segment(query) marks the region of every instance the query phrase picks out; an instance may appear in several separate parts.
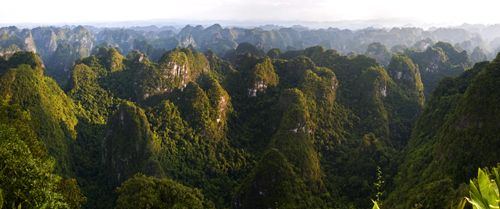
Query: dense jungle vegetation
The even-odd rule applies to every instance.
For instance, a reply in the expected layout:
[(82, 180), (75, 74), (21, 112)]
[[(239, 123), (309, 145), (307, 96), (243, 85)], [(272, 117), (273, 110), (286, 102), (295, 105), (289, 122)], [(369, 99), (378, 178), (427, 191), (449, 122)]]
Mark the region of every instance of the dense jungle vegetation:
[[(443, 43), (440, 29), (431, 32), (415, 29), (411, 41), (377, 40), (365, 45), (369, 33), (380, 39), (386, 34), (404, 34), (405, 29), (386, 31), (308, 30), (300, 32), (286, 28), (270, 31), (228, 28), (215, 25), (208, 28), (187, 26), (177, 33), (171, 31), (143, 32), (105, 29), (94, 33), (81, 26), (73, 28), (40, 28), (20, 30), (14, 27), (1, 28), (0, 49), (10, 51), (0, 58), (0, 207), (45, 208), (372, 208), (374, 199), (380, 208), (440, 208), (463, 205), (465, 196), (474, 204), (494, 202), (496, 183), (488, 186), (483, 182), (498, 182), (498, 157), (500, 116), (499, 102), (500, 56), (490, 57), (494, 50), (474, 45), (472, 54), (460, 44)], [(458, 41), (468, 40), (473, 35), (465, 33)]]

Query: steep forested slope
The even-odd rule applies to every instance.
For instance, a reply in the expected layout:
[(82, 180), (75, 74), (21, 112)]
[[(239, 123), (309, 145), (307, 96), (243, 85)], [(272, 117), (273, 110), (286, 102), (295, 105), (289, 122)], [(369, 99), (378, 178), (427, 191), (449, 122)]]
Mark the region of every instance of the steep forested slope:
[[(88, 199), (85, 208), (113, 208), (118, 198), (115, 188), (122, 185), (120, 203), (125, 207), (127, 188), (136, 188), (137, 195), (147, 195), (151, 185), (140, 182), (156, 182), (176, 188), (198, 188), (202, 190), (184, 190), (198, 199), (195, 207), (238, 208), (366, 208), (372, 205), (371, 199), (386, 199), (384, 207), (412, 207), (416, 204), (427, 208), (447, 206), (466, 190), (458, 186), (472, 176), (478, 166), (494, 165), (495, 132), (496, 98), (497, 61), (478, 63), (470, 70), (472, 63), (466, 51), (459, 52), (450, 44), (439, 42), (432, 46), (422, 42), (422, 51), (407, 48), (394, 54), (380, 43), (371, 43), (366, 53), (376, 57), (353, 53), (346, 56), (333, 49), (326, 50), (322, 45), (334, 45), (330, 40), (318, 46), (282, 51), (283, 46), (297, 41), (300, 33), (285, 29), (268, 33), (256, 30), (234, 31), (215, 26), (205, 29), (201, 27), (185, 27), (178, 35), (186, 38), (186, 48), (176, 47), (159, 55), (143, 40), (133, 42), (139, 49), (127, 45), (130, 31), (101, 31), (110, 35), (98, 38), (113, 40), (117, 47), (94, 47), (91, 57), (82, 43), (60, 42), (50, 60), (53, 71), (45, 70), (42, 60), (32, 52), (18, 52), (0, 59), (0, 93), (13, 104), (18, 104), (41, 124), (34, 132), (48, 149), (48, 155), (55, 158), (57, 174), (76, 179)], [(234, 50), (228, 50), (223, 61), (210, 49), (204, 55), (194, 50), (194, 43), (215, 44), (222, 34), (235, 40), (253, 40), (257, 34), (267, 47), (275, 47), (266, 54), (262, 48), (248, 43), (241, 44)], [(72, 40), (87, 36), (80, 27), (71, 31), (58, 31)], [(64, 90), (44, 74), (58, 75), (58, 80), (68, 76)], [(433, 85), (437, 86), (427, 104), (424, 96), (432, 91)], [(283, 39), (284, 45), (273, 45), (272, 38)], [(129, 52), (125, 57), (119, 52), (124, 46)], [(148, 53), (156, 55), (158, 60), (151, 60)], [(172, 38), (174, 34), (164, 33), (164, 38)], [(162, 189), (153, 194), (165, 194)], [(366, 31), (359, 34), (375, 35)]]
[(386, 202), (388, 207), (401, 208), (406, 208), (417, 204), (425, 208), (447, 207), (452, 200), (456, 202), (467, 193), (467, 189), (462, 185), (474, 177), (478, 167), (489, 166), (494, 166), (498, 163), (495, 150), (498, 136), (497, 128), (498, 124), (498, 109), (496, 101), (498, 97), (498, 86), (496, 82), (499, 70), (498, 65), (498, 57), (491, 63), (485, 62), (477, 63), (470, 69), (455, 77), (444, 77), (434, 91), (432, 97), (426, 105), (416, 124), (409, 142), (405, 150), (406, 154), (405, 160), (395, 180), (397, 187)]

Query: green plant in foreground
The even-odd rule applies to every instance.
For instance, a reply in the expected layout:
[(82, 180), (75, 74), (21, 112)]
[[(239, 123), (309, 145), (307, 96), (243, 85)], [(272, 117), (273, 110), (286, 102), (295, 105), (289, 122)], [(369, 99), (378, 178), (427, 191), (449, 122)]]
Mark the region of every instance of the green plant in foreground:
[(468, 202), (472, 204), (474, 209), (482, 209), (499, 208), (500, 197), (498, 193), (499, 189), (497, 182), (500, 182), (500, 179), (497, 168), (493, 168), (493, 172), (495, 176), (495, 179), (490, 179), (487, 174), (480, 169), (478, 169), (478, 175), (477, 179), (478, 183), (478, 188), (471, 179), (470, 181), (470, 189), (469, 193), (471, 198), (466, 198)]
[(380, 188), (384, 182), (383, 180), (382, 182), (382, 172), (380, 167), (378, 165), (377, 168), (377, 182), (374, 183), (375, 187), (376, 185), (377, 191), (376, 198), (377, 200), (375, 201), (380, 202), (380, 197), (383, 193), (384, 192), (380, 192)]
[(458, 207), (453, 207), (453, 201), (451, 202), (450, 209), (462, 209), (464, 208), (467, 201), (466, 202), (466, 197), (462, 198), (461, 200), (457, 206)]

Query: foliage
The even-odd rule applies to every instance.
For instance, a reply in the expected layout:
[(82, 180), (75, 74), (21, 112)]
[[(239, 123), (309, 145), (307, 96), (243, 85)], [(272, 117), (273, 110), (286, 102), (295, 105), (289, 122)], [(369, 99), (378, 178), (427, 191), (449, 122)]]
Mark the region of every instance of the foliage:
[(140, 208), (192, 208), (196, 209), (209, 208), (214, 208), (211, 202), (205, 199), (204, 198), (199, 189), (193, 189), (182, 185), (170, 179), (160, 179), (153, 177), (147, 177), (139, 173), (136, 174), (136, 175), (124, 182), (116, 190), (120, 195), (117, 201), (118, 205), (116, 207), (117, 209)]
[[(460, 197), (463, 197), (465, 191), (460, 184), (466, 181), (461, 179), (471, 175), (468, 169), (469, 165), (481, 165), (481, 163), (476, 163), (462, 164), (468, 154), (462, 155), (459, 161), (455, 160), (440, 160), (440, 156), (455, 156), (444, 153), (441, 147), (445, 147), (451, 150), (466, 150), (453, 143), (442, 144), (441, 137), (450, 135), (453, 139), (452, 141), (463, 143), (470, 143), (474, 141), (465, 136), (453, 136), (453, 131), (448, 131), (449, 123), (460, 108), (460, 101), (464, 99), (464, 96), (471, 86), (477, 76), (488, 66), (488, 62), (476, 63), (476, 65), (455, 78), (449, 77), (443, 78), (424, 108), (415, 126), (406, 150), (405, 162), (401, 165), (399, 173), (396, 177), (395, 180), (397, 186), (384, 204), (390, 207), (396, 207), (400, 205), (412, 206), (418, 204), (424, 207), (434, 208), (437, 207), (446, 207), (451, 201), (458, 202)], [(407, 194), (404, 199), (398, 195), (403, 193)], [(451, 169), (456, 166), (461, 166), (457, 169)], [(484, 149), (477, 153), (482, 153)], [(459, 176), (463, 178), (456, 178)]]
[(208, 50), (205, 54), (210, 64), (210, 77), (215, 78), (219, 83), (223, 82), (226, 75), (230, 73), (232, 69), (231, 64), (227, 61), (218, 58), (212, 50)]
[(136, 107), (132, 102), (123, 102), (115, 113), (108, 120), (105, 133), (102, 140), (102, 163), (104, 164), (106, 174), (110, 179), (110, 183), (120, 183), (127, 179), (132, 177), (135, 173), (143, 171), (149, 175), (162, 176), (161, 168), (155, 160), (155, 155), (158, 149), (158, 144), (153, 136), (150, 132), (150, 127), (143, 109)]
[(55, 164), (53, 158), (47, 158), (44, 144), (36, 140), (36, 138), (29, 112), (22, 111), (19, 105), (9, 105), (7, 100), (0, 96), (0, 160), (0, 182), (2, 204), (15, 206), (19, 205), (30, 208), (46, 207), (55, 208), (80, 208), (80, 204), (85, 202), (86, 200), (74, 179), (67, 179), (66, 182), (71, 182), (71, 190), (59, 189), (68, 187), (60, 185), (62, 178), (53, 173)]
[(412, 49), (408, 49), (404, 52), (420, 70), (422, 81), (424, 88), (424, 94), (428, 100), (429, 99), (432, 91), (438, 84), (441, 78), (445, 76), (457, 76), (468, 68), (472, 67), (473, 64), (469, 57), (465, 51), (460, 52), (455, 49), (450, 43), (438, 42), (433, 46), (429, 46), (424, 52), (418, 52)]
[(472, 62), (476, 63), (477, 62), (488, 61), (489, 59), (488, 57), (478, 45), (477, 47), (475, 47), (473, 52), (472, 52), (470, 57)]
[[(470, 180), (470, 190), (469, 192), (470, 198), (466, 198), (469, 203), (472, 204), (474, 209), (482, 209), (497, 208), (500, 201), (500, 197), (498, 193), (499, 186), (497, 182), (500, 182), (500, 178), (498, 172), (498, 168), (493, 168), (491, 174), (486, 167), (484, 171), (479, 168), (477, 178), (477, 185), (475, 180)], [(490, 175), (492, 177), (490, 180)]]
[[(260, 161), (246, 180), (241, 185), (237, 191), (235, 203), (235, 208), (277, 207), (282, 208), (300, 208), (319, 207), (320, 205), (313, 199), (311, 194), (301, 177), (294, 172), (293, 167), (287, 160), (285, 156), (276, 149), (271, 149), (265, 153)], [(268, 182), (274, 182), (270, 185)]]
[(379, 42), (374, 42), (370, 44), (369, 43), (367, 50), (365, 54), (368, 56), (375, 58), (383, 67), (387, 68), (388, 65), (391, 60), (392, 54), (393, 56), (392, 52), (388, 51), (387, 47), (381, 43)]
[(10, 97), (10, 104), (19, 104), (23, 110), (29, 110), (33, 118), (36, 118), (41, 126), (35, 129), (37, 137), (39, 140), (47, 144), (47, 150), (49, 155), (56, 157), (56, 172), (62, 175), (68, 175), (71, 169), (72, 163), (72, 156), (70, 152), (70, 147), (76, 136), (75, 126), (78, 122), (74, 112), (73, 101), (67, 97), (64, 93), (51, 78), (43, 76), (43, 63), (39, 64), (39, 58), (31, 52), (18, 52), (10, 58), (6, 65), (15, 66), (17, 68), (10, 68), (0, 79), (1, 86), (0, 93), (3, 97)]
[[(63, 193), (57, 198), (74, 207), (103, 208), (114, 207), (118, 194), (113, 192), (118, 184), (139, 171), (153, 177), (139, 177), (149, 185), (137, 198), (158, 194), (151, 182), (167, 180), (157, 178), (166, 177), (190, 187), (203, 188), (194, 192), (215, 203), (218, 208), (282, 207), (287, 208), (322, 208), (373, 207), (370, 199), (385, 200), (383, 207), (446, 207), (466, 191), (459, 185), (470, 176), (470, 165), (496, 163), (485, 154), (479, 153), (473, 159), (469, 153), (482, 149), (494, 154), (495, 140), (495, 133), (471, 126), (484, 126), (493, 131), (494, 120), (482, 115), (496, 115), (494, 104), (481, 99), (490, 94), (495, 96), (494, 70), (486, 71), (481, 81), (473, 82), (474, 78), (487, 63), (482, 63), (464, 72), (471, 63), (466, 53), (456, 51), (450, 44), (438, 43), (421, 52), (409, 49), (388, 59), (387, 48), (400, 44), (410, 45), (424, 37), (433, 37), (431, 32), (408, 29), (344, 31), (335, 29), (321, 30), (282, 29), (271, 31), (222, 28), (215, 25), (208, 28), (187, 26), (180, 33), (116, 29), (99, 31), (94, 38), (107, 42), (95, 48), (92, 56), (77, 59), (73, 65), (68, 57), (89, 47), (83, 27), (70, 29), (44, 28), (36, 29), (37, 42), (47, 44), (41, 51), (46, 60), (53, 51), (53, 61), (67, 61), (70, 73), (64, 92), (60, 91), (54, 81), (43, 76), (44, 70), (43, 62), (34, 53), (15, 53), (7, 60), (0, 58), (1, 94), (11, 96), (11, 104), (17, 103), (39, 119), (40, 128), (36, 128), (36, 137), (45, 140), (49, 156), (53, 156), (57, 172), (79, 181), (60, 179), (55, 183)], [(380, 65), (381, 61), (359, 53), (368, 48), (387, 61), (387, 71)], [(424, 91), (431, 92), (433, 81), (437, 87), (424, 110)], [(77, 186), (81, 187), (89, 202), (82, 206), (79, 198)], [(477, 94), (465, 93), (469, 86), (480, 89)], [(464, 132), (471, 128), (477, 143)], [(458, 78), (446, 77), (439, 82), (442, 75), (455, 75), (462, 72)], [(486, 107), (483, 113), (471, 106)], [(469, 150), (464, 139), (473, 143)], [(414, 129), (414, 124), (423, 108), (422, 114)], [(263, 50), (271, 48), (267, 58)], [(492, 90), (477, 85), (482, 82)], [(129, 54), (124, 58), (121, 49)], [(354, 51), (348, 56), (339, 55)], [(46, 33), (43, 41), (39, 35)], [(487, 140), (488, 147), (481, 146)]]
[(247, 42), (239, 43), (237, 48), (226, 53), (226, 54), (223, 59), (229, 61), (234, 67), (234, 65), (237, 61), (239, 53), (240, 54), (242, 54), (249, 53), (260, 58), (261, 57), (265, 56), (265, 51), (256, 47), (256, 46)]
[(53, 77), (56, 82), (61, 84), (63, 87), (69, 76), (71, 64), (79, 58), (88, 56), (89, 55), (85, 48), (81, 44), (80, 42), (76, 42), (72, 44), (67, 42), (59, 43), (57, 48), (47, 64), (47, 71), (46, 71), (49, 76)]

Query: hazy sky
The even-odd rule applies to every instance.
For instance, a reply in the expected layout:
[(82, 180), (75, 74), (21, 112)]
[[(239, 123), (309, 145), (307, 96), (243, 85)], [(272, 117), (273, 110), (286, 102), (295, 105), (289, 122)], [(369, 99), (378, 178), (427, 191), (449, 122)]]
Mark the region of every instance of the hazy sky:
[(145, 0), (133, 1), (85, 0), (79, 1), (57, 0), (31, 0), (17, 1), (11, 0), (2, 2), (2, 8), (0, 14), (0, 25), (33, 22), (34, 23), (75, 23), (121, 21), (136, 20), (165, 19), (206, 20), (268, 20), (281, 21), (285, 20), (292, 21), (298, 20), (305, 21), (322, 21), (359, 20), (404, 17), (428, 23), (449, 23), (460, 24), (465, 22), (470, 23), (482, 23), (487, 24), (500, 23), (500, 15), (497, 11), (499, 5), (498, 1), (469, 1), (465, 4), (461, 1), (423, 0), (415, 1), (393, 0), (288, 0), (223, 0), (219, 1), (207, 0)]

